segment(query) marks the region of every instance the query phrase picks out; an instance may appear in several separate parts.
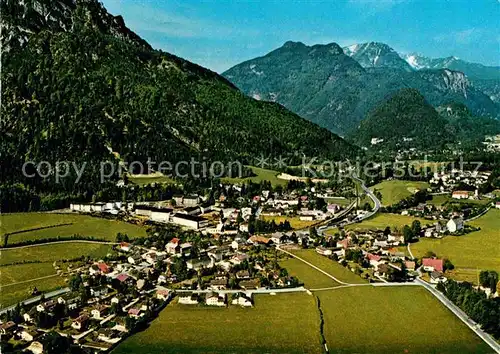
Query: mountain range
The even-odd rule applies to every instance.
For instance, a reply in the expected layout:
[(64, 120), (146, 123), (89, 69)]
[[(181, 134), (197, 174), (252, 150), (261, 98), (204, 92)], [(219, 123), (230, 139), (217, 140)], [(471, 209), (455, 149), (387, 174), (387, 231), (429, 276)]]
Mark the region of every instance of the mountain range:
[[(227, 70), (223, 75), (248, 95), (261, 100), (278, 102), (302, 116), (330, 130), (343, 135), (353, 132), (357, 128), (368, 112), (403, 88), (413, 88), (418, 90), (431, 105), (435, 107), (453, 102), (465, 104), (474, 115), (497, 118), (500, 114), (500, 106), (492, 100), (492, 94), (486, 94), (463, 72), (450, 69), (446, 67), (425, 67), (424, 61), (420, 60), (422, 67), (416, 70), (415, 61), (406, 60), (388, 45), (374, 42), (354, 45), (342, 48), (335, 43), (308, 46), (300, 42), (289, 42), (263, 56), (246, 61)], [(478, 75), (477, 64), (459, 64), (477, 75), (473, 79), (483, 83), (487, 80), (497, 81), (494, 75), (487, 76), (495, 69), (487, 68)]]
[(255, 100), (246, 96), (222, 76), (169, 53), (153, 50), (149, 44), (125, 26), (123, 18), (110, 15), (97, 0), (36, 0), (30, 1), (2, 0), (2, 48), (6, 51), (2, 58), (2, 84), (1, 129), (4, 134), (0, 142), (1, 184), (23, 182), (37, 188), (53, 184), (48, 180), (26, 179), (21, 174), (24, 161), (35, 161), (87, 163), (87, 174), (76, 187), (70, 182), (57, 186), (58, 191), (64, 188), (86, 190), (99, 188), (99, 164), (104, 160), (137, 161), (146, 163), (147, 159), (174, 163), (192, 158), (225, 161), (236, 159), (247, 164), (259, 156), (320, 156), (336, 160), (354, 154), (356, 149), (334, 134), (274, 103)]

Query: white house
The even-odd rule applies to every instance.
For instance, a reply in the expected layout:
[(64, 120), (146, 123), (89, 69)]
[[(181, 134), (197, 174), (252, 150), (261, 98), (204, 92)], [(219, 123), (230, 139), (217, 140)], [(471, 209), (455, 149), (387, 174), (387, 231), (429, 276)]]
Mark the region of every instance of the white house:
[(450, 219), (447, 223), (447, 229), (451, 232), (456, 232), (463, 229), (464, 228), (463, 219), (459, 217), (457, 217)]
[(181, 304), (198, 304), (198, 296), (197, 294), (185, 293), (181, 293), (178, 298), (178, 303)]
[(170, 299), (171, 294), (170, 293), (168, 289), (158, 289), (156, 293), (156, 298), (164, 301)]
[(252, 307), (253, 305), (251, 298), (243, 294), (239, 294), (237, 297), (232, 300), (232, 304), (234, 305), (238, 305), (244, 307)]
[(207, 294), (206, 301), (205, 300), (206, 305), (212, 306), (216, 306), (221, 307), (225, 306), (225, 302), (226, 298), (225, 294), (218, 294), (220, 295), (214, 294)]
[(317, 246), (319, 247), (316, 247), (316, 252), (319, 254), (326, 256), (328, 256), (332, 255), (333, 252), (332, 249), (326, 248), (321, 246)]
[(188, 269), (199, 270), (203, 268), (210, 268), (214, 266), (214, 262), (213, 261), (210, 257), (205, 256), (203, 257), (198, 258), (194, 259), (191, 259), (186, 262), (187, 268)]
[(454, 191), (452, 194), (452, 198), (455, 199), (468, 199), (469, 197), (469, 193), (466, 191)]
[(430, 282), (434, 284), (440, 283), (442, 282), (446, 282), (447, 278), (443, 275), (443, 273), (437, 271), (433, 271), (430, 275)]

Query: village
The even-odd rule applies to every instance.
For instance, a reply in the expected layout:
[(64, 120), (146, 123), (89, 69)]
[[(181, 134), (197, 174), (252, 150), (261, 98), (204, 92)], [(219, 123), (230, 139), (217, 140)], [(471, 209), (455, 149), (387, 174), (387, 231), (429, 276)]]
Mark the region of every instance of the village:
[[(72, 268), (67, 268), (68, 286), (57, 296), (47, 299), (43, 296), (31, 305), (20, 305), (2, 314), (2, 341), (9, 341), (34, 353), (43, 353), (43, 346), (37, 338), (52, 331), (89, 350), (108, 351), (131, 334), (145, 328), (172, 299), (185, 306), (253, 307), (253, 293), (273, 294), (280, 291), (305, 291), (303, 282), (280, 265), (280, 261), (289, 257), (288, 252), (300, 249), (310, 249), (347, 269), (370, 283), (411, 282), (420, 277), (433, 285), (447, 281), (446, 271), (453, 269), (451, 262), (431, 254), (415, 259), (405, 246), (422, 238), (440, 238), (451, 235), (459, 236), (476, 230), (465, 221), (473, 214), (470, 210), (440, 208), (424, 203), (402, 210), (401, 215), (416, 215), (426, 218), (427, 224), (415, 221), (401, 229), (361, 230), (348, 228), (370, 216), (367, 210), (356, 208), (358, 199), (335, 195), (332, 189), (299, 184), (297, 188), (279, 193), (265, 190), (245, 198), (238, 185), (225, 185), (212, 205), (200, 195), (174, 195), (171, 200), (160, 202), (110, 202), (70, 205), (69, 213), (91, 214), (97, 217), (118, 217), (148, 225), (154, 230), (148, 239), (129, 240), (127, 235), (117, 234), (113, 253), (102, 259), (89, 259)], [(478, 199), (478, 194), (453, 190), (451, 199)], [(438, 175), (431, 183), (442, 181), (441, 190), (451, 179), (446, 175)], [(500, 208), (498, 201), (488, 207)], [(483, 288), (491, 296), (499, 295)], [(58, 271), (62, 264), (54, 263)]]

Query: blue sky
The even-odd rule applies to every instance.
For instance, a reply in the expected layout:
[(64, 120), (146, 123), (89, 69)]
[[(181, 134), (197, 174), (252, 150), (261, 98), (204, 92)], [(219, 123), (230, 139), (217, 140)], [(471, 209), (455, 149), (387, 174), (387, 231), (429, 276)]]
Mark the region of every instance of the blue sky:
[(309, 44), (336, 42), (342, 46), (369, 41), (385, 42), (400, 52), (415, 52), (432, 57), (456, 56), (465, 60), (491, 65), (500, 65), (500, 0), (311, 0), (307, 1), (269, 0), (240, 1), (236, 0), (207, 0), (203, 1), (183, 0), (102, 0), (108, 11), (115, 15), (123, 15), (126, 25), (148, 41), (153, 47), (167, 51), (220, 73), (238, 63), (266, 53), (280, 46), (287, 40), (300, 41)]

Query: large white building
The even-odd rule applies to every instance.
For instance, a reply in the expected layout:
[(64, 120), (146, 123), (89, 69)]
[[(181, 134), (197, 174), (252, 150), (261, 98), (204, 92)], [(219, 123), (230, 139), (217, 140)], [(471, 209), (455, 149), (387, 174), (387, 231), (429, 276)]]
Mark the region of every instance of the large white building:
[(70, 203), (70, 208), (72, 211), (85, 212), (103, 212), (105, 209), (105, 203), (95, 203), (91, 204), (79, 203), (72, 203), (71, 205)]
[(204, 219), (204, 218), (192, 215), (175, 213), (172, 217), (171, 222), (178, 225), (188, 227), (197, 230), (204, 227), (208, 225), (208, 220)]

